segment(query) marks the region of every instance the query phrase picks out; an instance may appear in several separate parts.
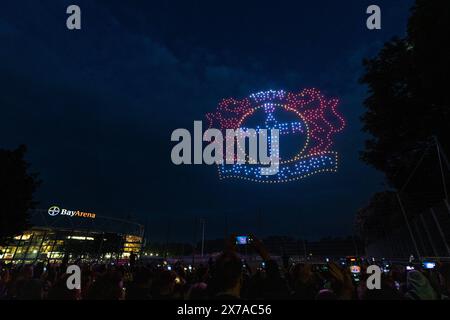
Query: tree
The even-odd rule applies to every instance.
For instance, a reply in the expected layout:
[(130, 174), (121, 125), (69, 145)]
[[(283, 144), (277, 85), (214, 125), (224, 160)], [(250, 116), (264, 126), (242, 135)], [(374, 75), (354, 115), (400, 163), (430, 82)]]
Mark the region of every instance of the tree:
[[(450, 46), (446, 45), (450, 37), (450, 1), (438, 1), (416, 0), (409, 19), (406, 37), (393, 39), (384, 45), (376, 57), (364, 60), (365, 72), (359, 81), (368, 86), (368, 96), (364, 102), (366, 111), (362, 118), (364, 131), (370, 134), (370, 139), (366, 141), (365, 148), (361, 153), (362, 160), (384, 173), (390, 189), (401, 193), (402, 201), (407, 211), (414, 215), (444, 198), (443, 186), (434, 137), (439, 140), (444, 154), (450, 152), (450, 102), (447, 87), (450, 83)], [(368, 206), (360, 210), (357, 216), (357, 228), (367, 236), (376, 235), (380, 227), (384, 230), (391, 228), (399, 223), (399, 209), (392, 192), (382, 192), (374, 195)], [(450, 177), (447, 169), (443, 178), (448, 183)]]
[(419, 202), (426, 206), (438, 198), (442, 201), (443, 195), (436, 149), (427, 148), (433, 143), (432, 137), (436, 135), (446, 154), (450, 149), (450, 105), (449, 96), (446, 90), (450, 80), (450, 47), (446, 43), (450, 37), (450, 1), (435, 1), (417, 0), (408, 23), (407, 36), (402, 39), (396, 38), (385, 44), (377, 56), (364, 61), (365, 72), (360, 81), (368, 86), (368, 96), (364, 103), (367, 110), (362, 118), (364, 131), (368, 132), (372, 137), (366, 141), (365, 149), (361, 154), (364, 161), (385, 173), (389, 186), (401, 190), (423, 154), (427, 152), (422, 169), (415, 172), (415, 177), (408, 185), (407, 192), (421, 198)]
[(358, 211), (356, 218), (357, 233), (363, 237), (366, 241), (370, 241), (370, 239), (376, 239), (383, 236), (387, 226), (393, 227), (402, 223), (402, 218), (401, 213), (395, 192), (386, 191), (384, 192), (376, 192), (371, 198), (368, 205)]
[(26, 151), (26, 147), (22, 145), (15, 150), (8, 150), (0, 149), (0, 241), (5, 238), (11, 236), (21, 233), (29, 226), (29, 210), (33, 208), (37, 204), (33, 199), (33, 195), (40, 184), (36, 173), (28, 173), (29, 164), (24, 159)]

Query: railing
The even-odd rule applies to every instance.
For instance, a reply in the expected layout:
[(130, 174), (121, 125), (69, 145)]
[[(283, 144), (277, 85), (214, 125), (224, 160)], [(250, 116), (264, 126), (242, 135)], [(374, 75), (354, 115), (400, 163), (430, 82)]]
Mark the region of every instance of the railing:
[(384, 236), (370, 242), (365, 249), (368, 256), (383, 257), (394, 259), (403, 260), (407, 259), (412, 255), (416, 258), (432, 258), (435, 260), (448, 260), (450, 257), (450, 207), (448, 201), (446, 200), (422, 213), (418, 216), (409, 220), (409, 224), (411, 231), (405, 225), (390, 232), (386, 232)]

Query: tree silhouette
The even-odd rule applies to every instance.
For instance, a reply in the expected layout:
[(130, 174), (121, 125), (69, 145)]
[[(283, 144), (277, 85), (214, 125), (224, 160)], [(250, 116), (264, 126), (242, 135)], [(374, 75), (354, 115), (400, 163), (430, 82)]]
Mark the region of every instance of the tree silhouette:
[[(446, 45), (450, 37), (450, 1), (438, 1), (416, 0), (408, 22), (407, 34), (405, 38), (395, 38), (385, 44), (376, 57), (364, 60), (365, 72), (360, 81), (368, 86), (368, 96), (364, 102), (367, 112), (362, 116), (363, 130), (372, 136), (366, 142), (365, 149), (361, 153), (362, 160), (384, 173), (389, 187), (401, 191), (408, 211), (418, 212), (444, 198), (442, 178), (433, 137), (437, 137), (445, 155), (450, 149), (450, 103), (447, 91), (450, 83), (450, 46)], [(387, 227), (393, 219), (384, 219), (386, 209), (395, 207), (392, 194), (380, 193), (372, 198), (371, 203), (357, 214), (357, 223), (360, 229), (367, 230), (376, 228), (381, 218)], [(444, 177), (448, 182), (449, 176), (447, 171)], [(417, 168), (418, 161), (422, 164)]]
[(37, 174), (28, 172), (29, 164), (23, 159), (26, 152), (26, 147), (22, 145), (15, 150), (8, 150), (0, 149), (0, 242), (6, 237), (15, 235), (22, 232), (28, 227), (29, 219), (29, 210), (35, 206), (36, 202), (33, 201), (33, 195), (40, 183), (37, 177)]
[[(450, 1), (431, 1), (417, 0), (408, 23), (407, 36), (403, 39), (396, 38), (387, 43), (375, 58), (364, 60), (365, 72), (360, 81), (368, 86), (369, 94), (364, 103), (367, 110), (362, 119), (365, 131), (371, 134), (361, 155), (364, 161), (385, 173), (389, 185), (397, 189), (402, 188), (419, 160), (432, 141), (433, 136), (437, 137), (445, 152), (450, 150), (450, 104), (447, 87), (450, 82), (450, 47), (446, 43), (450, 37)], [(428, 170), (418, 170), (407, 191), (420, 196), (426, 187), (428, 195), (434, 192), (442, 199), (442, 186), (440, 182), (440, 171), (431, 169), (439, 169), (435, 150), (427, 150), (430, 155), (425, 158), (423, 167)], [(428, 205), (425, 195), (422, 203)]]

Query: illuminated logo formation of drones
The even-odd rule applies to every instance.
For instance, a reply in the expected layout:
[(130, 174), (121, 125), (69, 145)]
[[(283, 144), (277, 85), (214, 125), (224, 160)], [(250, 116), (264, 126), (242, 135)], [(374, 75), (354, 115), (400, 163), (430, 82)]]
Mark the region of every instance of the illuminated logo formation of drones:
[[(327, 99), (318, 89), (305, 89), (298, 93), (293, 93), (280, 90), (273, 90), (256, 93), (240, 100), (229, 98), (222, 101), (215, 112), (206, 114), (210, 128), (219, 128), (224, 131), (228, 129), (236, 129), (256, 128), (256, 131), (263, 129), (279, 129), (279, 171), (272, 175), (261, 175), (261, 166), (256, 166), (249, 163), (241, 164), (218, 164), (219, 178), (236, 178), (265, 183), (278, 183), (292, 181), (323, 172), (336, 172), (338, 165), (338, 153), (331, 150), (334, 134), (341, 131), (345, 126), (345, 122), (342, 116), (337, 112), (338, 99)], [(246, 148), (238, 144), (237, 148)]]

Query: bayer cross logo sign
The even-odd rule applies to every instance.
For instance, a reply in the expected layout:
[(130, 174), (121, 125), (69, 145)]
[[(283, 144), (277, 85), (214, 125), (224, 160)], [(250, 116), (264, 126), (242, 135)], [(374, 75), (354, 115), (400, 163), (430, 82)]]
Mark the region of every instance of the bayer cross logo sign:
[(75, 217), (80, 218), (89, 218), (94, 219), (96, 216), (96, 214), (91, 212), (86, 212), (78, 210), (70, 210), (54, 205), (50, 207), (49, 206), (48, 211), (47, 211), (49, 215), (54, 217), (59, 215), (60, 216), (65, 216), (71, 218)]
[(57, 206), (53, 206), (48, 209), (48, 214), (51, 216), (55, 216), (59, 214), (60, 212), (60, 208)]

